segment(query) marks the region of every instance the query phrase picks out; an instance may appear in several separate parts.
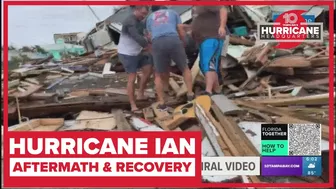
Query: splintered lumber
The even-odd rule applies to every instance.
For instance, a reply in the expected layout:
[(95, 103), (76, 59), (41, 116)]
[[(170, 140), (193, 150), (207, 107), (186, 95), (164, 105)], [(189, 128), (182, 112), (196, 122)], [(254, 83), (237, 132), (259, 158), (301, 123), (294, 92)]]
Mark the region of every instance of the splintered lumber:
[(28, 97), (30, 98), (28, 99), (35, 100), (48, 100), (53, 98), (58, 95), (55, 93), (44, 93), (40, 92), (42, 93), (34, 93)]
[(329, 88), (328, 86), (322, 86), (320, 85), (325, 85), (329, 84), (329, 78), (327, 77), (328, 78), (319, 79), (307, 82), (301, 79), (287, 79), (286, 81), (294, 85), (301, 86), (306, 89), (314, 89), (327, 90), (328, 92)]
[(171, 88), (172, 88), (176, 95), (180, 90), (180, 87), (177, 83), (173, 78), (169, 78), (169, 84)]
[(326, 94), (321, 94), (308, 96), (302, 97), (295, 97), (283, 99), (272, 99), (256, 100), (257, 103), (266, 104), (274, 106), (279, 106), (298, 105), (328, 105), (329, 103), (329, 93), (324, 93)]
[(20, 80), (18, 79), (12, 81), (8, 81), (8, 88), (12, 88), (16, 87), (20, 84)]
[[(28, 117), (35, 117), (48, 116), (58, 114), (65, 114), (71, 112), (79, 112), (83, 110), (94, 111), (109, 111), (113, 108), (124, 109), (128, 109), (130, 108), (128, 96), (124, 95), (116, 95), (112, 96), (98, 96), (100, 97), (92, 96), (84, 96), (76, 98), (76, 100), (64, 100), (60, 102), (55, 103), (39, 104), (35, 103), (31, 104), (21, 105), (20, 109), (23, 116)], [(184, 102), (175, 98), (173, 99), (171, 98), (166, 102), (167, 106), (175, 106)], [(150, 106), (153, 102), (149, 101), (141, 101), (137, 102), (138, 107), (141, 108)], [(17, 112), (7, 114), (10, 120), (17, 119)]]
[[(238, 151), (238, 155), (232, 154), (235, 156), (260, 156), (259, 152), (257, 150), (253, 145), (251, 142), (240, 128), (235, 122), (232, 118), (224, 116), (220, 109), (219, 109), (217, 105), (213, 104), (212, 109), (219, 122), (221, 126), (224, 130), (226, 134), (225, 137), (228, 137), (233, 144), (234, 144), (234, 148)], [(256, 176), (249, 176), (250, 180), (254, 183), (260, 183), (260, 179)]]
[[(195, 109), (195, 113), (198, 120), (203, 127), (204, 130), (211, 144), (215, 151), (218, 156), (224, 156), (224, 154), (222, 150), (223, 149), (222, 146), (224, 143), (220, 135), (217, 131), (215, 127), (211, 121), (207, 117), (205, 112), (202, 107), (198, 104), (196, 104)], [(220, 145), (221, 143), (222, 145)]]
[(311, 65), (310, 61), (305, 58), (306, 57), (300, 56), (291, 55), (289, 56), (285, 56), (273, 59), (271, 63), (271, 64), (268, 65), (268, 67), (278, 67), (291, 68), (295, 68), (310, 67)]
[(94, 130), (109, 131), (117, 127), (115, 118), (113, 114), (105, 113), (90, 111), (82, 111), (76, 119), (76, 124), (71, 127), (63, 129), (66, 131), (83, 130)]
[(38, 85), (41, 83), (37, 80), (33, 78), (26, 78), (25, 81)]
[(156, 116), (155, 120), (164, 130), (169, 131), (170, 131), (169, 127), (173, 127), (173, 126), (175, 127), (174, 131), (182, 131), (180, 130), (182, 129), (177, 126), (181, 123), (174, 122), (175, 125), (168, 125), (171, 123), (168, 123), (174, 121), (172, 120), (162, 121), (160, 120), (166, 117), (168, 117), (171, 115), (166, 111), (161, 111), (157, 109), (158, 103), (159, 102), (152, 104), (152, 106), (151, 106)]
[(329, 62), (330, 58), (329, 56), (324, 56), (326, 57), (320, 57), (311, 59), (310, 61), (312, 66), (315, 67), (329, 66)]
[(220, 94), (221, 95), (213, 95), (211, 98), (214, 103), (219, 107), (224, 114), (225, 115), (241, 115), (246, 113), (246, 110), (244, 110), (238, 107), (233, 101), (229, 99), (224, 95)]
[[(276, 118), (276, 122), (279, 123), (289, 124), (290, 123), (312, 123), (314, 122), (305, 121), (307, 120), (302, 120), (288, 116), (282, 116), (284, 117)], [(321, 126), (322, 139), (329, 140), (329, 126), (321, 124), (322, 128)]]
[(217, 138), (218, 143), (222, 143), (221, 148), (226, 156), (232, 156), (230, 155), (236, 156), (239, 154), (238, 152), (231, 141), (226, 134), (224, 130), (220, 125), (217, 120), (216, 121), (210, 113), (210, 112), (204, 110), (200, 105), (196, 104), (195, 110), (196, 116), (206, 132), (210, 141), (214, 139), (215, 138)]
[(155, 118), (155, 116), (152, 108), (150, 107), (145, 108), (143, 110), (144, 118), (149, 121), (153, 121)]
[(263, 71), (264, 71), (264, 70), (267, 66), (271, 64), (271, 61), (267, 61), (269, 62), (266, 62), (263, 66), (259, 68), (255, 74), (250, 77), (243, 83), (239, 86), (240, 91), (241, 90), (243, 90), (247, 85), (248, 84), (254, 79)]
[(62, 118), (56, 118), (58, 119), (50, 118), (44, 118), (42, 119), (35, 119), (12, 126), (7, 129), (10, 131), (55, 131), (62, 127), (64, 124), (64, 119)]
[(134, 131), (133, 127), (132, 127), (126, 119), (124, 114), (122, 110), (118, 109), (118, 110), (112, 112), (114, 115), (116, 123), (117, 129), (117, 130), (122, 131)]
[(244, 133), (232, 118), (225, 116), (217, 105), (213, 104), (212, 109), (219, 122), (224, 129), (228, 136), (230, 140), (234, 143), (236, 148), (241, 156), (258, 156), (260, 155), (256, 148), (253, 145), (249, 140)]
[(19, 92), (11, 93), (13, 94), (9, 95), (9, 98), (17, 98), (21, 99), (22, 98), (26, 98), (37, 91), (43, 87), (40, 85), (32, 85), (28, 87), (28, 89), (23, 92)]
[[(122, 95), (126, 95), (124, 96), (128, 95), (127, 93), (127, 89), (123, 88), (108, 88), (106, 89), (93, 89), (89, 90), (89, 95), (117, 95), (115, 94)], [(145, 91), (145, 95), (149, 97), (150, 98), (155, 98), (155, 93), (153, 93)]]
[[(200, 56), (198, 56), (198, 57), (195, 61), (191, 70), (192, 79), (192, 83), (193, 85), (195, 81), (197, 76), (198, 75), (200, 70), (199, 65)], [(186, 83), (184, 82), (181, 87), (178, 93), (177, 92), (177, 97), (180, 97), (184, 95), (188, 92), (187, 89)]]
[(329, 124), (329, 122), (317, 118), (306, 116), (305, 114), (295, 113), (297, 112), (288, 111), (275, 107), (265, 105), (250, 101), (235, 100), (235, 103), (241, 106), (246, 107), (253, 109), (258, 110), (262, 112), (268, 113), (279, 116), (287, 116), (294, 117), (299, 119), (306, 120), (312, 122), (325, 124)]

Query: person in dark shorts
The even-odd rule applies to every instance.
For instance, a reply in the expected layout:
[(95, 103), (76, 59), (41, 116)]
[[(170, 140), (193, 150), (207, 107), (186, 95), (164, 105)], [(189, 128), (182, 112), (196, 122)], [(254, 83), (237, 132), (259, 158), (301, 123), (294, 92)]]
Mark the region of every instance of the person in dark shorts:
[(152, 54), (154, 63), (155, 73), (155, 80), (156, 90), (158, 97), (159, 104), (157, 108), (164, 111), (168, 108), (165, 104), (164, 97), (164, 86), (169, 86), (169, 71), (171, 63), (173, 60), (183, 74), (184, 80), (187, 86), (188, 91), (187, 95), (188, 101), (194, 100), (194, 94), (192, 90), (192, 83), (191, 72), (187, 64), (187, 57), (185, 52), (184, 43), (185, 45), (184, 38), (185, 34), (184, 27), (182, 23), (179, 15), (174, 10), (167, 8), (162, 9), (162, 7), (152, 6), (152, 13), (148, 17), (146, 21), (146, 25), (147, 31), (150, 34), (152, 42)]
[(135, 91), (135, 83), (137, 72), (140, 68), (143, 73), (141, 78), (140, 83), (139, 89), (137, 95), (137, 100), (146, 100), (147, 98), (144, 94), (145, 89), (151, 74), (152, 74), (152, 59), (150, 53), (146, 52), (150, 49), (150, 45), (144, 36), (144, 31), (145, 27), (143, 22), (141, 22), (148, 14), (149, 8), (145, 6), (132, 6), (133, 13), (124, 20), (122, 24), (122, 29), (118, 46), (118, 57), (128, 75), (127, 91), (129, 98), (132, 112), (138, 113), (142, 112), (137, 108), (134, 95)]
[(224, 40), (226, 33), (227, 11), (224, 6), (194, 6), (192, 11), (193, 19), (191, 24), (192, 36), (194, 40), (195, 40), (199, 47), (200, 61), (199, 63), (201, 72), (205, 75), (206, 83), (206, 87), (205, 94), (210, 95), (214, 93), (220, 93), (220, 88), (219, 81), (222, 80), (220, 71), (221, 67), (221, 53), (223, 48)]

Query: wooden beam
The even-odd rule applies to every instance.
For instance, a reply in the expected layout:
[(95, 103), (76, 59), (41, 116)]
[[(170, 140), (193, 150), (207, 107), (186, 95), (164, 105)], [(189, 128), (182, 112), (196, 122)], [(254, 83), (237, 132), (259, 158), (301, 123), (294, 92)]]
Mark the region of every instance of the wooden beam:
[(255, 102), (249, 101), (235, 100), (235, 104), (236, 103), (241, 106), (246, 107), (253, 109), (258, 110), (262, 112), (268, 113), (279, 116), (289, 116), (291, 117), (309, 121), (312, 122), (325, 124), (329, 124), (329, 121), (322, 120), (304, 115), (302, 114), (290, 111), (287, 111), (280, 108), (269, 106), (263, 105), (265, 104), (260, 104)]
[[(213, 104), (212, 109), (220, 124), (224, 131), (225, 131), (226, 135), (234, 145), (238, 152), (237, 156), (260, 156), (259, 152), (257, 150), (238, 125), (236, 124), (232, 118), (224, 116), (224, 115), (218, 107), (217, 105)], [(250, 180), (254, 183), (260, 183), (260, 179), (256, 176), (249, 176)]]
[[(200, 70), (199, 65), (200, 56), (198, 56), (198, 57), (195, 61), (191, 70), (192, 80), (192, 84), (194, 84), (196, 77), (199, 73)], [(177, 97), (180, 97), (186, 94), (187, 92), (187, 88), (185, 82), (184, 82), (181, 87), (179, 92), (177, 93)]]
[(143, 110), (144, 118), (149, 121), (153, 121), (155, 118), (155, 116), (152, 108), (150, 107), (145, 108)]
[(266, 104), (274, 106), (279, 106), (298, 105), (328, 105), (329, 103), (329, 93), (326, 93), (322, 94), (314, 95), (302, 97), (296, 97), (284, 99), (272, 99), (256, 100), (255, 102), (263, 104)]
[(180, 87), (177, 83), (173, 78), (169, 78), (169, 83), (170, 87), (174, 90), (175, 94), (178, 94), (180, 90)]
[(225, 115), (241, 115), (246, 113), (246, 110), (239, 108), (233, 101), (229, 99), (224, 95), (220, 94), (222, 95), (213, 95), (211, 98), (214, 103), (218, 106)]
[(133, 128), (126, 119), (124, 114), (122, 110), (118, 109), (119, 110), (113, 111), (112, 112), (116, 121), (117, 129), (120, 131), (132, 131), (136, 130), (134, 129)]

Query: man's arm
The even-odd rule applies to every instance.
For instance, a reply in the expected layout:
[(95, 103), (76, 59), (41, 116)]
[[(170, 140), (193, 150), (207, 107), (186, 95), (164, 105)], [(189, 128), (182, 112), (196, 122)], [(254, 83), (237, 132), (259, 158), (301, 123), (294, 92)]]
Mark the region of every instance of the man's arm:
[(181, 40), (184, 44), (185, 45), (186, 45), (185, 36), (186, 35), (185, 28), (186, 27), (182, 22), (180, 16), (177, 12), (173, 11), (172, 11), (174, 14), (176, 18), (177, 27), (177, 31)]
[(221, 7), (220, 12), (220, 27), (226, 28), (224, 27), (226, 27), (227, 19), (228, 15), (226, 7), (222, 6), (224, 7)]
[(128, 19), (124, 22), (124, 26), (122, 27), (126, 27), (127, 30), (129, 35), (142, 47), (143, 47), (143, 48), (147, 46), (148, 44), (147, 40), (143, 37), (145, 36), (140, 35), (136, 26), (136, 21), (133, 19)]
[(152, 33), (151, 28), (151, 19), (150, 21), (151, 17), (152, 14), (150, 14), (146, 19), (146, 33), (147, 31), (146, 36), (149, 42), (151, 39), (151, 31)]

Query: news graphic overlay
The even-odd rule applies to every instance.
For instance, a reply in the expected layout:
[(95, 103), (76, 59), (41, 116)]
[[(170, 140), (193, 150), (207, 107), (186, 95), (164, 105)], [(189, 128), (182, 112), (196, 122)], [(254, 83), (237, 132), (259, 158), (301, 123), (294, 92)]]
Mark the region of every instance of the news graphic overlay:
[(249, 176), (260, 175), (260, 157), (244, 156), (246, 157), (202, 157), (202, 175), (205, 176), (211, 176), (224, 175), (228, 176), (239, 175), (245, 175)]
[(321, 124), (261, 124), (261, 146), (262, 152), (261, 163), (261, 175), (266, 176), (321, 176), (322, 172), (321, 155)]
[[(5, 186), (10, 187), (95, 187), (134, 187), (165, 186), (169, 187), (186, 186), (192, 183), (200, 184), (201, 180), (201, 133), (195, 132), (92, 132), (81, 132), (80, 136), (76, 133), (67, 132), (51, 133), (31, 133), (9, 132), (9, 136), (7, 146), (7, 165), (5, 162)], [(68, 183), (70, 177), (73, 182)], [(25, 182), (28, 177), (30, 182)], [(178, 184), (183, 181), (186, 183)]]
[(261, 127), (261, 147), (262, 151), (261, 155), (264, 156), (287, 156), (288, 154), (288, 125), (286, 124), (262, 124)]
[(302, 15), (307, 11), (301, 10), (291, 10), (278, 15), (273, 15), (273, 22), (269, 23), (259, 23), (257, 27), (258, 27), (258, 31), (257, 35), (259, 40), (265, 42), (274, 42), (278, 43), (277, 48), (291, 48), (295, 47), (299, 45), (303, 42), (323, 42), (323, 23), (315, 23), (315, 17), (311, 15)]

